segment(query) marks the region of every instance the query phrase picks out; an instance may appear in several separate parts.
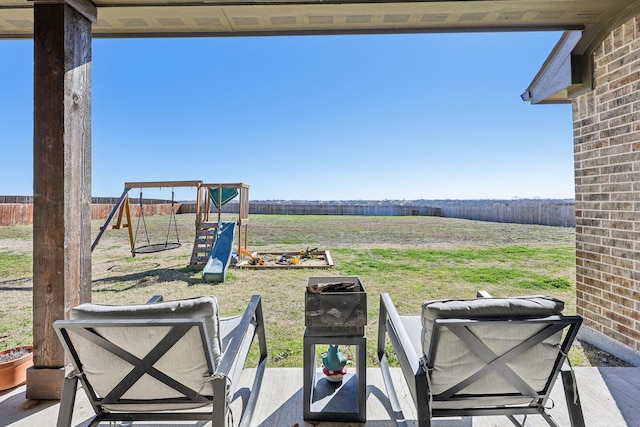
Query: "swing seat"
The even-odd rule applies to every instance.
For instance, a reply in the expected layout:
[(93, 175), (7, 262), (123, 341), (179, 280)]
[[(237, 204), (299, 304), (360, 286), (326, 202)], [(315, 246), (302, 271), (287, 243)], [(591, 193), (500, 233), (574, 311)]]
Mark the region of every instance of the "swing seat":
[(132, 250), (132, 253), (137, 254), (147, 254), (160, 252), (168, 250), (176, 249), (181, 247), (181, 243), (177, 242), (169, 242), (163, 243), (150, 244), (137, 247)]
[[(175, 200), (174, 192), (172, 190), (171, 207), (171, 213), (169, 217), (169, 222), (166, 235), (166, 239), (164, 243), (150, 243), (149, 234), (146, 223), (144, 210), (143, 199), (141, 190), (139, 199), (140, 213), (136, 227), (135, 236), (132, 241), (132, 247), (131, 252), (133, 255), (138, 254), (147, 254), (160, 252), (179, 248), (181, 245), (179, 238), (176, 219)], [(138, 246), (136, 244), (138, 237), (138, 233), (141, 222), (144, 229), (147, 244)], [(169, 242), (169, 236), (173, 224), (176, 242)]]

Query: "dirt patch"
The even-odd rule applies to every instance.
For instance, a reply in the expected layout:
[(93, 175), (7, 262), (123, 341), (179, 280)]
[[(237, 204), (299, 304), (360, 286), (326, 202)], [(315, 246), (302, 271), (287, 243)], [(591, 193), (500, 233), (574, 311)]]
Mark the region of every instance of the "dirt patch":
[(31, 254), (33, 245), (31, 240), (5, 238), (0, 240), (0, 252), (6, 251), (5, 252), (25, 254)]
[(604, 367), (631, 367), (632, 365), (612, 355), (611, 354), (585, 342), (576, 341), (574, 343), (574, 347), (582, 350), (588, 361), (587, 366)]

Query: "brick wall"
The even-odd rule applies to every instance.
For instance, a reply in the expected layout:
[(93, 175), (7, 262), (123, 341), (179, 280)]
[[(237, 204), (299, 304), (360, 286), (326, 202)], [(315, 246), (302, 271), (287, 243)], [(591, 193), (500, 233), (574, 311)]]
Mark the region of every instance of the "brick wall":
[(595, 53), (595, 90), (573, 99), (576, 207), (576, 238), (577, 260), (576, 276), (578, 312), (585, 318), (585, 324), (604, 336), (615, 340), (636, 351), (640, 351), (640, 15), (613, 31)]

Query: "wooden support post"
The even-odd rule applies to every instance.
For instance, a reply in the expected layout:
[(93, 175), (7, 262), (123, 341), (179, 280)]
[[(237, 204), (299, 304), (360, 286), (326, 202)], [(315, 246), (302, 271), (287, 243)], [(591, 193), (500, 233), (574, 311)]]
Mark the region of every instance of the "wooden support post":
[(133, 232), (132, 223), (132, 219), (130, 205), (130, 200), (128, 196), (127, 196), (124, 207), (125, 211), (128, 231), (128, 236), (129, 236), (131, 252), (133, 257), (135, 257), (134, 248), (135, 250), (135, 238)]
[(203, 191), (201, 186), (200, 185), (197, 187), (196, 202), (196, 215), (195, 224), (197, 230), (198, 226), (202, 220), (202, 193)]
[(116, 224), (111, 228), (116, 229), (120, 229), (125, 226), (131, 226), (127, 223), (123, 225), (123, 216), (126, 209), (125, 206), (128, 205), (129, 201), (128, 192), (123, 203), (119, 206), (118, 211), (118, 218)]
[(52, 327), (54, 321), (65, 318), (73, 306), (91, 300), (91, 63), (92, 24), (96, 18), (96, 6), (88, 0), (35, 0), (34, 9), (34, 221), (33, 230), (33, 325), (34, 367), (28, 372), (26, 396), (30, 399), (59, 399), (63, 385), (65, 358), (64, 351)]

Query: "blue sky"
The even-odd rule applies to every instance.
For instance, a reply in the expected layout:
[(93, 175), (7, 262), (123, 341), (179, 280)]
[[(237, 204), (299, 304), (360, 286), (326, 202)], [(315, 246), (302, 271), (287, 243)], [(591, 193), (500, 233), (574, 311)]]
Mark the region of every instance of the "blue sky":
[[(342, 200), (351, 199), (455, 199), (570, 198), (574, 197), (572, 121), (570, 104), (533, 106), (519, 99), (561, 35), (539, 32), (301, 37), (190, 38), (178, 39), (93, 39), (93, 131), (92, 183), (94, 196), (119, 196), (126, 181), (202, 180), (209, 182), (245, 182), (251, 186), (250, 199)], [(29, 41), (0, 41), (0, 144), (3, 160), (0, 170), (0, 195), (31, 195), (33, 191), (32, 137), (33, 91), (33, 42)], [(177, 199), (194, 199), (196, 190), (177, 190)], [(170, 190), (147, 191), (145, 197), (170, 196)]]

